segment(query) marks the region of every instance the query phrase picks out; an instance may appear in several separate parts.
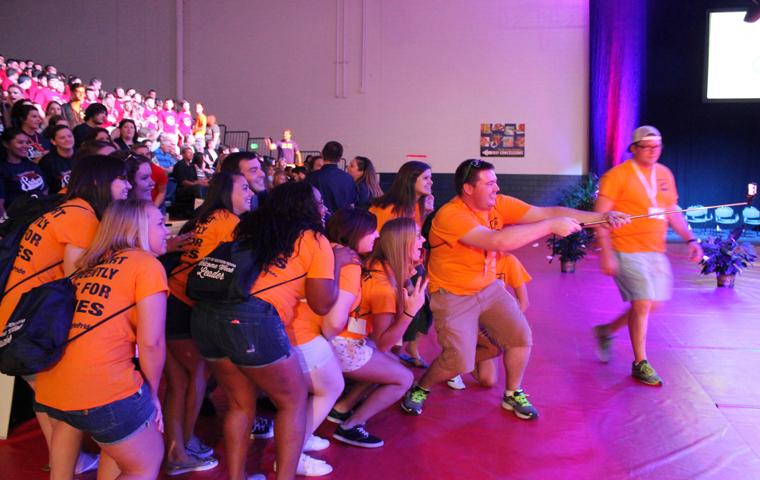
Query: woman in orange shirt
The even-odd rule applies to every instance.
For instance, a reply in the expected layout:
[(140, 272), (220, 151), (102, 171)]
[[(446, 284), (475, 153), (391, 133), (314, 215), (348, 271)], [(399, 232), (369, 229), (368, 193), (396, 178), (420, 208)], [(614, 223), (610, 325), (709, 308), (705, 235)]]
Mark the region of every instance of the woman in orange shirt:
[(244, 218), (238, 226), (235, 236), (242, 246), (250, 248), (257, 253), (256, 261), (263, 270), (251, 288), (252, 297), (242, 304), (197, 303), (192, 311), (191, 330), (193, 339), (225, 392), (229, 402), (223, 425), (229, 476), (233, 480), (244, 480), (250, 428), (254, 418), (255, 400), (251, 386), (255, 386), (266, 392), (277, 408), (275, 421), (276, 465), (278, 479), (291, 479), (296, 473), (305, 435), (306, 387), (298, 360), (292, 352), (284, 327), (292, 322), (297, 305), (304, 299), (315, 313), (323, 315), (329, 311), (338, 296), (338, 283), (335, 279), (342, 266), (357, 261), (355, 254), (348, 249), (340, 247), (332, 248), (323, 234), (323, 221), (326, 211), (318, 190), (304, 182), (282, 184), (270, 192), (264, 205)]
[(180, 230), (180, 234), (189, 234), (191, 238), (183, 250), (180, 263), (173, 271), (169, 279), (170, 295), (167, 302), (166, 330), (167, 348), (166, 374), (167, 384), (165, 403), (167, 454), (166, 472), (172, 476), (194, 471), (203, 471), (216, 467), (218, 462), (213, 456), (213, 449), (203, 444), (194, 434), (195, 426), (204, 396), (208, 374), (207, 366), (191, 338), (190, 321), (193, 302), (185, 294), (189, 272), (193, 265), (213, 251), (221, 243), (231, 241), (240, 216), (250, 210), (252, 193), (244, 176), (220, 171), (211, 180), (206, 198), (195, 214)]
[(369, 209), (371, 213), (375, 214), (378, 220), (378, 230), (382, 230), (383, 224), (392, 219), (402, 217), (413, 218), (417, 224), (421, 228), (427, 216), (433, 209), (432, 185), (433, 185), (431, 168), (428, 164), (418, 161), (409, 161), (402, 165), (395, 177), (391, 186), (385, 194), (375, 199)]
[[(413, 218), (421, 230), (427, 217), (434, 209), (434, 198), (431, 191), (433, 185), (431, 168), (428, 164), (418, 161), (409, 161), (401, 166), (388, 192), (374, 201), (370, 211), (378, 217), (378, 231), (389, 220), (402, 217)], [(403, 337), (404, 347), (408, 354), (399, 354), (401, 359), (412, 366), (423, 368), (427, 367), (418, 350), (418, 333), (426, 334), (430, 326), (430, 319), (429, 315), (420, 314), (410, 325)], [(393, 352), (400, 353), (400, 347), (396, 347)]]
[[(285, 328), (299, 361), (310, 394), (308, 400), (304, 451), (318, 451), (329, 447), (329, 441), (313, 434), (325, 419), (345, 387), (341, 368), (328, 341), (345, 328), (351, 311), (359, 307), (361, 288), (361, 266), (357, 264), (346, 264), (339, 272), (339, 291), (337, 300), (329, 312), (323, 316), (317, 315), (304, 301), (298, 305), (293, 322)], [(378, 235), (374, 215), (362, 209), (338, 209), (327, 224), (327, 236), (331, 242), (351, 248), (361, 256), (369, 254)], [(300, 475), (314, 476), (328, 474), (333, 470), (328, 464), (312, 459), (304, 454), (302, 462), (303, 468), (296, 471)]]
[[(106, 211), (90, 247), (85, 250), (76, 264), (78, 271), (72, 279), (76, 288), (76, 307), (69, 337), (87, 332), (68, 344), (60, 361), (50, 369), (37, 375), (36, 400), (38, 407), (49, 415), (52, 421), (51, 478), (72, 478), (66, 462), (73, 439), (79, 439), (82, 431), (89, 433), (102, 449), (98, 478), (157, 479), (163, 455), (162, 422), (161, 408), (157, 394), (165, 357), (164, 329), (167, 283), (163, 267), (155, 257), (165, 252), (167, 231), (160, 211), (147, 200), (115, 201)], [(136, 346), (139, 350), (139, 372), (132, 361)], [(107, 320), (94, 329), (98, 321)]]
[[(27, 229), (19, 247), (19, 252), (13, 264), (0, 304), (0, 332), (4, 327), (22, 295), (35, 287), (71, 274), (76, 270), (75, 263), (90, 244), (98, 227), (100, 217), (112, 201), (126, 198), (130, 188), (125, 176), (125, 167), (123, 162), (115, 158), (104, 156), (91, 156), (83, 159), (73, 168), (64, 200), (60, 205), (33, 222)], [(78, 460), (75, 453), (71, 457), (71, 470), (80, 473), (97, 464), (97, 458), (83, 452)], [(43, 412), (35, 412), (50, 452), (52, 426), (48, 416)], [(28, 377), (26, 381), (35, 389), (34, 377)]]
[[(428, 280), (418, 279), (416, 286), (411, 284), (410, 279), (416, 272), (414, 266), (420, 262), (423, 241), (416, 223), (410, 218), (398, 218), (385, 223), (371, 253), (365, 263), (367, 270), (362, 278), (360, 306), (353, 312), (345, 330), (331, 341), (345, 376), (357, 383), (335, 406), (328, 419), (340, 425), (332, 436), (337, 440), (353, 445), (368, 448), (375, 448), (384, 445), (382, 440), (366, 431), (365, 424), (372, 417), (401, 398), (414, 379), (412, 373), (387, 353), (401, 338), (413, 318), (423, 305)], [(369, 392), (368, 396), (354, 412), (350, 411)]]

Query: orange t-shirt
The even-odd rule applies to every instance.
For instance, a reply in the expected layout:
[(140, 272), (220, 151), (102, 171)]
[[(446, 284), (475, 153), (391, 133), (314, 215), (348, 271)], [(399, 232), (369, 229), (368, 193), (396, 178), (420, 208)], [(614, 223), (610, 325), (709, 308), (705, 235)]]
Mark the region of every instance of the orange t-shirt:
[[(311, 231), (305, 231), (296, 241), (292, 255), (288, 259), (280, 258), (271, 265), (268, 271), (260, 274), (250, 291), (257, 297), (273, 305), (277, 311), (283, 324), (287, 326), (292, 321), (295, 314), (295, 310), (300, 300), (305, 297), (305, 283), (307, 278), (322, 279), (334, 279), (334, 256), (329, 241), (321, 234)], [(255, 293), (265, 288), (269, 289), (260, 293)]]
[(211, 253), (220, 243), (232, 241), (235, 228), (239, 222), (239, 217), (226, 210), (221, 209), (212, 213), (207, 222), (195, 226), (192, 233), (192, 241), (184, 248), (180, 264), (173, 270), (169, 280), (170, 293), (188, 305), (194, 305), (193, 301), (186, 296), (187, 279), (192, 268), (191, 266)]
[(338, 335), (345, 338), (361, 339), (365, 338), (373, 332), (373, 320), (375, 315), (387, 313), (397, 314), (396, 291), (381, 265), (376, 264), (362, 276), (361, 287), (361, 299), (358, 309), (353, 310), (346, 329)]
[(459, 241), (462, 237), (475, 228), (482, 226), (495, 230), (499, 230), (508, 225), (518, 222), (532, 206), (515, 198), (498, 194), (495, 206), (487, 212), (477, 212), (471, 209), (457, 196), (442, 207), (433, 219), (429, 239), (431, 246), (428, 267), (430, 281), (429, 290), (433, 292), (443, 289), (457, 295), (470, 295), (478, 292), (493, 282), (497, 277), (497, 252), (490, 252), (464, 244)]
[[(321, 330), (323, 317), (313, 312), (306, 301), (302, 299), (296, 308), (295, 316), (290, 324), (286, 326), (285, 330), (290, 340), (293, 345), (302, 345), (312, 340), (321, 334)], [(348, 292), (356, 297), (349, 311), (352, 312), (359, 306), (361, 298), (361, 266), (356, 264), (349, 264), (342, 267), (339, 274), (339, 289)]]
[(517, 288), (532, 280), (532, 278), (517, 257), (512, 254), (506, 253), (501, 253), (497, 261), (497, 276), (502, 279), (503, 279), (506, 285), (513, 288)]
[[(37, 375), (36, 382), (36, 400), (42, 404), (64, 411), (89, 409), (123, 399), (135, 393), (143, 383), (142, 375), (136, 370), (132, 361), (135, 351), (137, 335), (137, 316), (136, 305), (70, 343), (66, 348), (60, 362), (50, 369)], [(151, 254), (142, 250), (133, 249), (122, 251), (77, 276), (74, 280), (77, 290), (76, 296), (77, 302), (69, 338), (126, 307), (151, 295), (168, 290), (165, 272), (160, 262)]]
[[(77, 198), (62, 204), (33, 222), (26, 231), (19, 247), (19, 252), (15, 260), (5, 288), (9, 289), (29, 276), (63, 260), (65, 247), (70, 244), (79, 248), (85, 248), (90, 245), (99, 225), (99, 221), (92, 207), (85, 200)], [(54, 267), (21, 283), (1, 299), (0, 306), (0, 332), (3, 329), (22, 295), (33, 288), (48, 282), (64, 278), (63, 263)]]
[[(377, 219), (377, 231), (381, 230), (384, 224), (391, 220), (401, 217), (402, 215), (393, 212), (394, 207), (392, 204), (385, 207), (373, 206), (369, 208), (369, 212), (374, 214)], [(422, 229), (422, 222), (420, 208), (418, 204), (415, 210), (414, 219), (418, 226)]]
[[(633, 160), (629, 160), (611, 169), (601, 177), (599, 195), (607, 198), (613, 202), (613, 209), (631, 215), (647, 214), (649, 209), (653, 206), (647, 194), (646, 189), (635, 172), (633, 165)], [(611, 232), (613, 250), (626, 253), (645, 252), (665, 252), (666, 248), (665, 239), (668, 227), (668, 221), (649, 218), (640, 218)], [(676, 205), (678, 198), (675, 182), (672, 173), (665, 165), (655, 164), (657, 207), (667, 209), (671, 209)], [(639, 169), (648, 183), (651, 170)]]

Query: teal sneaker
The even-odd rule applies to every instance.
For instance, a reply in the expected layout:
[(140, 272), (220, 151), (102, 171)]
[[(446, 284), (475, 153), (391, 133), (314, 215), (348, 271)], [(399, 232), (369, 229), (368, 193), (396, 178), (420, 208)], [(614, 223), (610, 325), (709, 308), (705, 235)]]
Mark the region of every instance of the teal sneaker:
[(509, 395), (505, 392), (502, 403), (502, 407), (507, 410), (511, 411), (519, 418), (525, 420), (532, 420), (538, 418), (538, 413), (527, 398), (529, 396), (521, 389), (517, 389), (513, 395)]
[(427, 398), (429, 392), (416, 385), (406, 392), (406, 393), (402, 399), (401, 404), (402, 411), (412, 415), (421, 415), (424, 403)]
[(661, 378), (647, 360), (643, 360), (639, 363), (633, 362), (632, 367), (632, 376), (637, 380), (647, 385), (654, 386), (662, 386), (663, 382)]

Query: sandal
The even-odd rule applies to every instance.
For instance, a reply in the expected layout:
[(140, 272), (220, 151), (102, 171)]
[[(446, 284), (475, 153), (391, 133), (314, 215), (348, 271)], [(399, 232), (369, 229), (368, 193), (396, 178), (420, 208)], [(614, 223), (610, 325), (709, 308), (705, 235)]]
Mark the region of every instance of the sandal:
[(406, 353), (402, 353), (397, 357), (403, 362), (408, 365), (412, 367), (424, 369), (428, 368), (429, 366), (425, 361), (425, 360), (420, 357), (413, 357)]

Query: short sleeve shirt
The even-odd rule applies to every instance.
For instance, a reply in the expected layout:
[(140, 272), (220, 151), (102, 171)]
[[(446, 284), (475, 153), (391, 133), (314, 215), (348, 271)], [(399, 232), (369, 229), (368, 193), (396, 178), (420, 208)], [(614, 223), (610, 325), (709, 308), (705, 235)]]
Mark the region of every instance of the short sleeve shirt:
[(350, 317), (346, 329), (338, 335), (345, 338), (361, 339), (368, 337), (373, 331), (374, 317), (379, 314), (397, 314), (397, 292), (381, 264), (375, 264), (362, 275), (361, 290), (361, 301)]
[(220, 243), (232, 241), (235, 228), (239, 222), (239, 217), (226, 210), (218, 210), (209, 217), (208, 221), (196, 225), (192, 233), (192, 240), (184, 250), (180, 260), (180, 264), (173, 270), (169, 280), (170, 293), (188, 305), (195, 304), (185, 293), (188, 277), (193, 265), (211, 253)]
[[(301, 345), (312, 340), (321, 334), (323, 317), (317, 314), (309, 307), (304, 298), (297, 306), (295, 316), (291, 324), (286, 327), (286, 332), (290, 340), (293, 345)], [(361, 298), (361, 278), (362, 274), (360, 265), (353, 264), (349, 264), (342, 267), (339, 274), (339, 289), (349, 293), (355, 296), (355, 300), (350, 308), (349, 312), (353, 312), (359, 305)]]
[[(9, 289), (21, 281), (63, 260), (65, 246), (70, 245), (83, 249), (90, 245), (99, 225), (99, 221), (93, 209), (86, 201), (77, 198), (66, 202), (33, 222), (28, 228), (19, 246), (19, 252), (15, 260), (5, 288)], [(63, 263), (30, 278), (4, 295), (0, 304), (0, 332), (7, 322), (22, 294), (44, 283), (64, 278)]]
[[(644, 186), (635, 171), (633, 165), (633, 160), (629, 160), (607, 171), (600, 181), (599, 196), (608, 198), (613, 204), (613, 209), (630, 215), (649, 214), (649, 208), (653, 206)], [(640, 218), (611, 232), (613, 250), (625, 253), (648, 252), (665, 252), (668, 221), (651, 218)], [(656, 198), (658, 207), (668, 209), (674, 207), (679, 199), (672, 173), (666, 166), (656, 163), (654, 167), (656, 180)], [(650, 178), (650, 171), (640, 170), (647, 182)]]
[[(253, 286), (251, 292), (257, 297), (273, 305), (277, 311), (283, 324), (288, 325), (294, 318), (296, 308), (301, 299), (305, 298), (305, 283), (307, 278), (322, 279), (334, 279), (334, 256), (329, 241), (321, 234), (311, 231), (305, 231), (295, 242), (294, 251), (290, 257), (277, 259), (268, 269), (259, 276)], [(265, 288), (269, 289), (260, 293), (255, 293)]]
[[(49, 370), (38, 374), (36, 381), (36, 399), (39, 403), (61, 410), (80, 410), (98, 407), (127, 397), (135, 393), (143, 383), (143, 376), (135, 369), (132, 359), (134, 355), (137, 338), (137, 319), (135, 305), (67, 345), (62, 360)], [(134, 249), (120, 252), (74, 277), (77, 301), (69, 339), (112, 315), (149, 296), (167, 291), (166, 275), (160, 262), (148, 252)]]
[(497, 279), (497, 252), (491, 252), (461, 243), (460, 239), (472, 230), (481, 226), (494, 230), (500, 230), (504, 227), (516, 223), (527, 213), (532, 206), (515, 198), (498, 194), (495, 206), (488, 211), (476, 212), (470, 208), (457, 196), (442, 207), (433, 219), (429, 237), (430, 253), (428, 268), (430, 280), (429, 290), (433, 292), (443, 289), (450, 293), (461, 295), (470, 295), (478, 292)]

